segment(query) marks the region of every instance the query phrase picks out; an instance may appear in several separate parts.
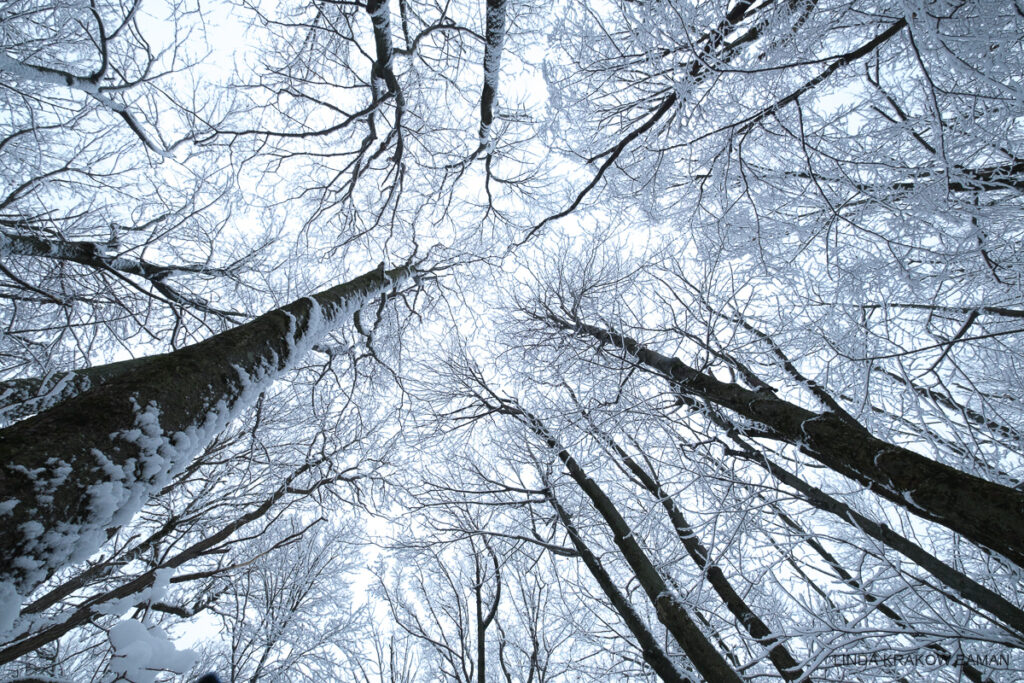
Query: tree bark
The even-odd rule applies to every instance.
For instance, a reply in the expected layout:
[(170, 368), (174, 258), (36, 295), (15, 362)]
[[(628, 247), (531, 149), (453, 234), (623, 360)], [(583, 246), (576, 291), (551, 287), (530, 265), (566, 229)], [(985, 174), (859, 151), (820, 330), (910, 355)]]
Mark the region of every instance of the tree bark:
[(44, 411), (62, 402), (114, 377), (131, 371), (145, 364), (148, 358), (142, 358), (123, 361), (65, 372), (60, 372), (41, 377), (19, 378), (0, 382), (0, 420), (10, 423)]
[(506, 33), (506, 12), (507, 0), (486, 0), (486, 40), (484, 56), (484, 80), (481, 94), (479, 135), (481, 150), (486, 149), (490, 143), (494, 104), (497, 94), (500, 72), (501, 57)]
[(643, 468), (618, 444), (602, 435), (602, 439), (613, 449), (620, 459), (645, 489), (655, 497), (666, 511), (677, 536), (691, 558), (707, 579), (722, 601), (747, 632), (768, 651), (769, 657), (782, 677), (787, 680), (801, 679), (804, 675), (802, 668), (782, 643), (785, 635), (769, 628), (734, 589), (721, 568), (712, 561), (708, 552), (680, 509), (654, 476)]
[(608, 574), (600, 560), (590, 549), (583, 540), (568, 514), (549, 490), (546, 497), (565, 528), (576, 551), (609, 600), (613, 608), (636, 639), (644, 660), (665, 683), (693, 683), (692, 679), (686, 677), (678, 670), (658, 643), (656, 639)]
[(487, 544), (487, 548), (493, 564), (496, 588), (494, 598), (485, 616), (483, 609), (483, 577), (480, 565), (479, 553), (474, 553), (475, 584), (474, 590), (476, 614), (477, 648), (477, 683), (486, 683), (486, 632), (496, 615), (501, 596), (501, 580), (500, 567), (497, 557)]
[[(242, 410), (313, 345), (368, 301), (383, 294), (416, 271), (411, 265), (387, 270), (382, 266), (341, 285), (295, 301), (236, 328), (180, 350), (147, 358), (131, 369), (40, 414), (0, 431), (0, 502), (3, 523), (0, 527), (0, 604), (18, 602), (58, 570), (97, 551), (112, 530), (127, 522), (137, 510)], [(0, 631), (10, 626), (15, 615), (6, 609), (0, 617)]]
[(829, 468), (866, 486), (869, 490), (923, 518), (943, 525), (975, 543), (1001, 554), (1019, 566), (1024, 567), (1024, 493), (974, 476), (873, 436), (862, 426), (834, 412), (817, 413), (785, 400), (768, 390), (754, 391), (692, 368), (678, 359), (664, 355), (616, 331), (552, 316), (551, 322), (562, 328), (623, 350), (645, 366), (667, 379), (678, 393), (715, 404), (767, 427), (771, 438), (794, 445)]
[(946, 564), (923, 548), (884, 525), (867, 518), (843, 503), (755, 452), (732, 450), (728, 454), (747, 459), (764, 467), (774, 478), (799, 492), (805, 501), (814, 507), (832, 514), (860, 529), (864, 533), (911, 560), (961, 597), (995, 616), (1013, 631), (1012, 635), (1019, 640), (1024, 636), (1024, 611), (1007, 600), (954, 568)]
[(504, 402), (501, 411), (519, 418), (553, 451), (565, 466), (570, 476), (588, 498), (612, 532), (614, 541), (656, 610), (659, 620), (664, 624), (704, 678), (717, 683), (741, 683), (741, 679), (702, 632), (636, 540), (633, 531), (610, 499), (537, 417), (510, 402)]

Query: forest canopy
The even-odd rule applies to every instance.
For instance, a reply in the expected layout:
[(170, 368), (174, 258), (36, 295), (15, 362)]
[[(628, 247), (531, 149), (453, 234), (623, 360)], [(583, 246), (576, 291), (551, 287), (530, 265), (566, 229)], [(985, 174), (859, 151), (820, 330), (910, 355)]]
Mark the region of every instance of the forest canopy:
[(0, 677), (26, 681), (193, 681), (212, 671), (222, 680), (513, 683), (576, 681), (1004, 681), (1024, 669), (1024, 6), (1019, 0), (459, 0), (219, 0), (6, 0), (0, 17)]

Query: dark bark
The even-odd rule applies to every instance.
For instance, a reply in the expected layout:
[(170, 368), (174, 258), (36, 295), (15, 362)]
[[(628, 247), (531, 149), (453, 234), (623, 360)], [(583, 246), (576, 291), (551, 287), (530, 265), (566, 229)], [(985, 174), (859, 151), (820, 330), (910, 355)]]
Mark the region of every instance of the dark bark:
[(873, 521), (848, 506), (757, 453), (751, 451), (729, 450), (729, 454), (746, 459), (763, 467), (777, 480), (799, 492), (805, 501), (814, 507), (837, 516), (844, 521), (858, 528), (871, 537), (908, 558), (932, 575), (962, 598), (978, 606), (995, 616), (1015, 632), (1014, 636), (1020, 640), (1024, 635), (1024, 612), (1004, 598), (943, 562), (927, 551), (888, 527)]
[(276, 503), (286, 496), (293, 481), (311, 468), (311, 465), (304, 465), (295, 471), (259, 505), (233, 520), (214, 533), (204, 538), (124, 584), (90, 597), (63, 617), (61, 621), (36, 632), (28, 637), (8, 645), (0, 651), (0, 665), (11, 661), (58, 639), (72, 630), (88, 623), (102, 614), (101, 608), (110, 601), (128, 598), (152, 587), (159, 570), (176, 568), (200, 557), (212, 550), (249, 524), (266, 516)]
[(488, 545), (487, 549), (492, 561), (496, 586), (494, 598), (485, 616), (483, 609), (483, 577), (480, 565), (479, 553), (474, 556), (475, 579), (474, 590), (476, 613), (477, 651), (477, 683), (486, 683), (486, 632), (496, 615), (501, 596), (501, 577), (499, 563), (497, 557)]
[[(1016, 161), (1011, 163), (975, 168), (954, 166), (950, 171), (910, 170), (910, 179), (880, 184), (855, 183), (851, 185), (858, 191), (873, 197), (886, 196), (892, 193), (911, 193), (931, 185), (940, 184), (943, 190), (961, 193), (970, 193), (1004, 191), (1024, 192), (1024, 161)], [(838, 178), (814, 176), (806, 172), (789, 172), (791, 176), (821, 182), (849, 182), (849, 178)]]
[(975, 543), (999, 553), (1024, 568), (1024, 493), (974, 476), (873, 436), (861, 425), (836, 412), (817, 413), (785, 400), (769, 390), (751, 390), (734, 383), (725, 382), (688, 366), (678, 359), (666, 356), (616, 331), (550, 316), (551, 322), (571, 332), (623, 350), (643, 365), (665, 378), (681, 396), (710, 402), (767, 427), (767, 437), (794, 445), (829, 468), (862, 484), (869, 490), (923, 518), (943, 525)]
[(591, 502), (612, 533), (614, 542), (633, 571), (656, 611), (659, 619), (663, 623), (703, 677), (710, 681), (740, 683), (741, 679), (703, 633), (636, 540), (633, 531), (610, 499), (596, 482), (588, 476), (584, 470), (537, 417), (510, 402), (503, 402), (500, 411), (520, 419), (553, 451), (565, 466), (570, 476)]
[(487, 0), (486, 19), (486, 40), (484, 56), (484, 80), (481, 94), (480, 115), (480, 147), (486, 147), (490, 139), (490, 131), (493, 120), (494, 103), (497, 96), (501, 58), (506, 30), (506, 14), (507, 0)]
[(654, 636), (609, 575), (600, 560), (590, 549), (583, 540), (568, 514), (554, 496), (548, 491), (548, 500), (558, 516), (579, 556), (609, 600), (613, 609), (621, 618), (635, 638), (645, 661), (665, 683), (693, 683), (692, 679), (682, 675), (665, 653)]
[(298, 300), (247, 323), (199, 343), (171, 353), (148, 357), (129, 371), (33, 417), (0, 430), (0, 503), (18, 501), (4, 516), (0, 534), (0, 583), (5, 601), (24, 596), (59, 569), (96, 551), (112, 529), (121, 525), (221, 430), (232, 416), (247, 405), (309, 347), (336, 326), (351, 319), (352, 309), (385, 292), (414, 271), (409, 265), (387, 271), (380, 267), (344, 284)]
[(715, 563), (680, 509), (654, 476), (642, 467), (621, 447), (609, 439), (603, 439), (614, 451), (643, 487), (657, 499), (665, 510), (680, 541), (693, 561), (701, 571), (726, 606), (750, 635), (767, 650), (770, 659), (785, 680), (796, 680), (805, 675), (802, 668), (782, 643), (785, 635), (769, 628), (733, 588), (721, 568)]
[(372, 78), (378, 78), (384, 81), (389, 95), (395, 97), (395, 107), (394, 130), (396, 145), (394, 159), (399, 164), (403, 156), (404, 142), (402, 123), (405, 107), (404, 95), (393, 69), (394, 49), (390, 23), (390, 8), (388, 0), (368, 0), (366, 10), (371, 19), (373, 31), (376, 57), (372, 69)]
[(62, 402), (112, 378), (133, 371), (147, 360), (143, 358), (124, 361), (70, 371), (54, 373), (44, 377), (21, 378), (0, 382), (0, 417), (3, 421), (12, 422), (46, 410)]
[(240, 313), (212, 308), (207, 301), (182, 294), (166, 280), (174, 274), (188, 273), (210, 276), (227, 276), (230, 269), (212, 267), (202, 264), (160, 265), (143, 260), (110, 255), (100, 244), (88, 241), (52, 241), (33, 235), (0, 233), (0, 255), (9, 254), (42, 258), (73, 263), (89, 267), (101, 272), (113, 272), (137, 276), (146, 279), (155, 290), (172, 303), (223, 316), (242, 317)]

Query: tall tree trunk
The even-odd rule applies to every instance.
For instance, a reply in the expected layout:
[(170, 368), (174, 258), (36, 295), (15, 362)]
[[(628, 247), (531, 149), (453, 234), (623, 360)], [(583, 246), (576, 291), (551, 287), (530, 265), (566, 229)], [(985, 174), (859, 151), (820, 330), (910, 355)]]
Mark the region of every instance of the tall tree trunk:
[(674, 500), (662, 487), (657, 478), (642, 467), (621, 447), (602, 434), (601, 439), (611, 448), (644, 488), (658, 500), (667, 513), (677, 536), (691, 558), (707, 579), (722, 601), (747, 632), (762, 646), (767, 650), (770, 659), (785, 680), (796, 680), (805, 675), (802, 668), (782, 643), (785, 635), (770, 629), (733, 588), (721, 568), (711, 560), (710, 555)]
[(146, 362), (147, 358), (139, 358), (65, 372), (53, 373), (39, 377), (18, 378), (0, 382), (0, 422), (13, 422), (44, 411), (109, 379), (114, 376), (130, 371)]
[(495, 589), (495, 594), (486, 614), (484, 614), (483, 593), (483, 572), (480, 565), (479, 552), (474, 551), (474, 559), (475, 579), (474, 590), (476, 614), (477, 658), (477, 683), (486, 683), (486, 632), (496, 616), (498, 607), (501, 597), (501, 580), (500, 567), (497, 557), (485, 541), (485, 545), (491, 558), (494, 569)]
[[(295, 301), (236, 328), (180, 350), (146, 358), (130, 370), (34, 416), (0, 431), (0, 511), (0, 605), (16, 605), (48, 577), (69, 563), (85, 559), (102, 545), (111, 531), (129, 521), (153, 493), (186, 467), (192, 457), (313, 345), (371, 299), (382, 295), (416, 271), (411, 265), (388, 270), (381, 266), (341, 285)], [(17, 612), (9, 606), (0, 612), (0, 631), (9, 628)]]
[(702, 632), (636, 540), (633, 532), (612, 501), (537, 417), (511, 402), (503, 402), (500, 411), (514, 416), (526, 424), (564, 464), (569, 474), (591, 502), (613, 534), (614, 541), (655, 608), (659, 618), (705, 679), (719, 683), (741, 683), (741, 679)]
[[(781, 521), (797, 533), (833, 571), (841, 581), (863, 597), (867, 603), (889, 619), (903, 632), (920, 641), (924, 647), (936, 653), (944, 661), (952, 661), (953, 653), (937, 643), (932, 642), (911, 623), (877, 596), (868, 591), (819, 541), (776, 505), (758, 494), (758, 497), (767, 503), (779, 517)], [(968, 662), (962, 662), (962, 673), (973, 683), (987, 683), (990, 679)], [(816, 584), (812, 584), (816, 591), (822, 591)], [(772, 542), (781, 551), (779, 545), (772, 538)], [(809, 581), (809, 577), (804, 578)]]
[(502, 52), (506, 35), (506, 8), (508, 0), (486, 0), (486, 27), (484, 61), (484, 80), (481, 94), (479, 139), (481, 150), (485, 150), (490, 143), (494, 104), (497, 97)]
[(565, 528), (576, 551), (609, 600), (614, 610), (621, 618), (636, 640), (644, 660), (665, 683), (693, 683), (692, 679), (685, 676), (677, 669), (646, 625), (617, 586), (599, 559), (584, 542), (566, 510), (562, 507), (549, 488), (546, 492), (546, 497)]
[(474, 556), (475, 584), (474, 584), (476, 639), (477, 660), (476, 673), (477, 683), (486, 683), (486, 628), (484, 624), (483, 609), (482, 580), (478, 556)]
[(785, 400), (769, 390), (751, 390), (734, 383), (728, 383), (688, 366), (678, 359), (664, 355), (617, 331), (550, 316), (552, 324), (575, 334), (591, 337), (601, 343), (619, 348), (669, 381), (678, 394), (712, 403), (768, 427), (768, 437), (794, 445), (829, 468), (866, 486), (869, 490), (923, 518), (943, 525), (977, 544), (1000, 553), (1019, 566), (1024, 567), (1024, 493), (974, 476), (872, 436), (862, 425), (835, 411), (817, 413)]
[(764, 467), (774, 478), (799, 492), (804, 500), (815, 508), (828, 512), (851, 524), (887, 547), (903, 555), (928, 572), (963, 599), (973, 603), (996, 617), (1012, 630), (1012, 635), (1024, 644), (1024, 611), (998, 594), (945, 563), (923, 548), (886, 526), (878, 523), (857, 512), (844, 503), (813, 486), (754, 451), (729, 450), (728, 454), (747, 459)]

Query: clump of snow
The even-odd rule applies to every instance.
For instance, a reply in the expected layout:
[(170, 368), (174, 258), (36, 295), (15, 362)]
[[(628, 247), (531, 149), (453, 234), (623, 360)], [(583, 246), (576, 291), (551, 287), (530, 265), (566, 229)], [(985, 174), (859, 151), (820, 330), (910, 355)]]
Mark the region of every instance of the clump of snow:
[(45, 530), (41, 523), (35, 520), (23, 523), (21, 527), (22, 533), (26, 539), (34, 539), (42, 536)]
[(175, 573), (175, 568), (163, 568), (155, 571), (155, 578), (149, 594), (149, 602), (157, 602), (165, 599), (169, 588), (170, 582)]
[(108, 637), (114, 653), (110, 663), (110, 669), (116, 676), (115, 680), (126, 680), (135, 683), (152, 683), (160, 672), (169, 671), (178, 674), (184, 674), (195, 664), (196, 656), (192, 650), (177, 650), (162, 630), (156, 627), (149, 627), (136, 620), (126, 620), (118, 623), (109, 630)]

